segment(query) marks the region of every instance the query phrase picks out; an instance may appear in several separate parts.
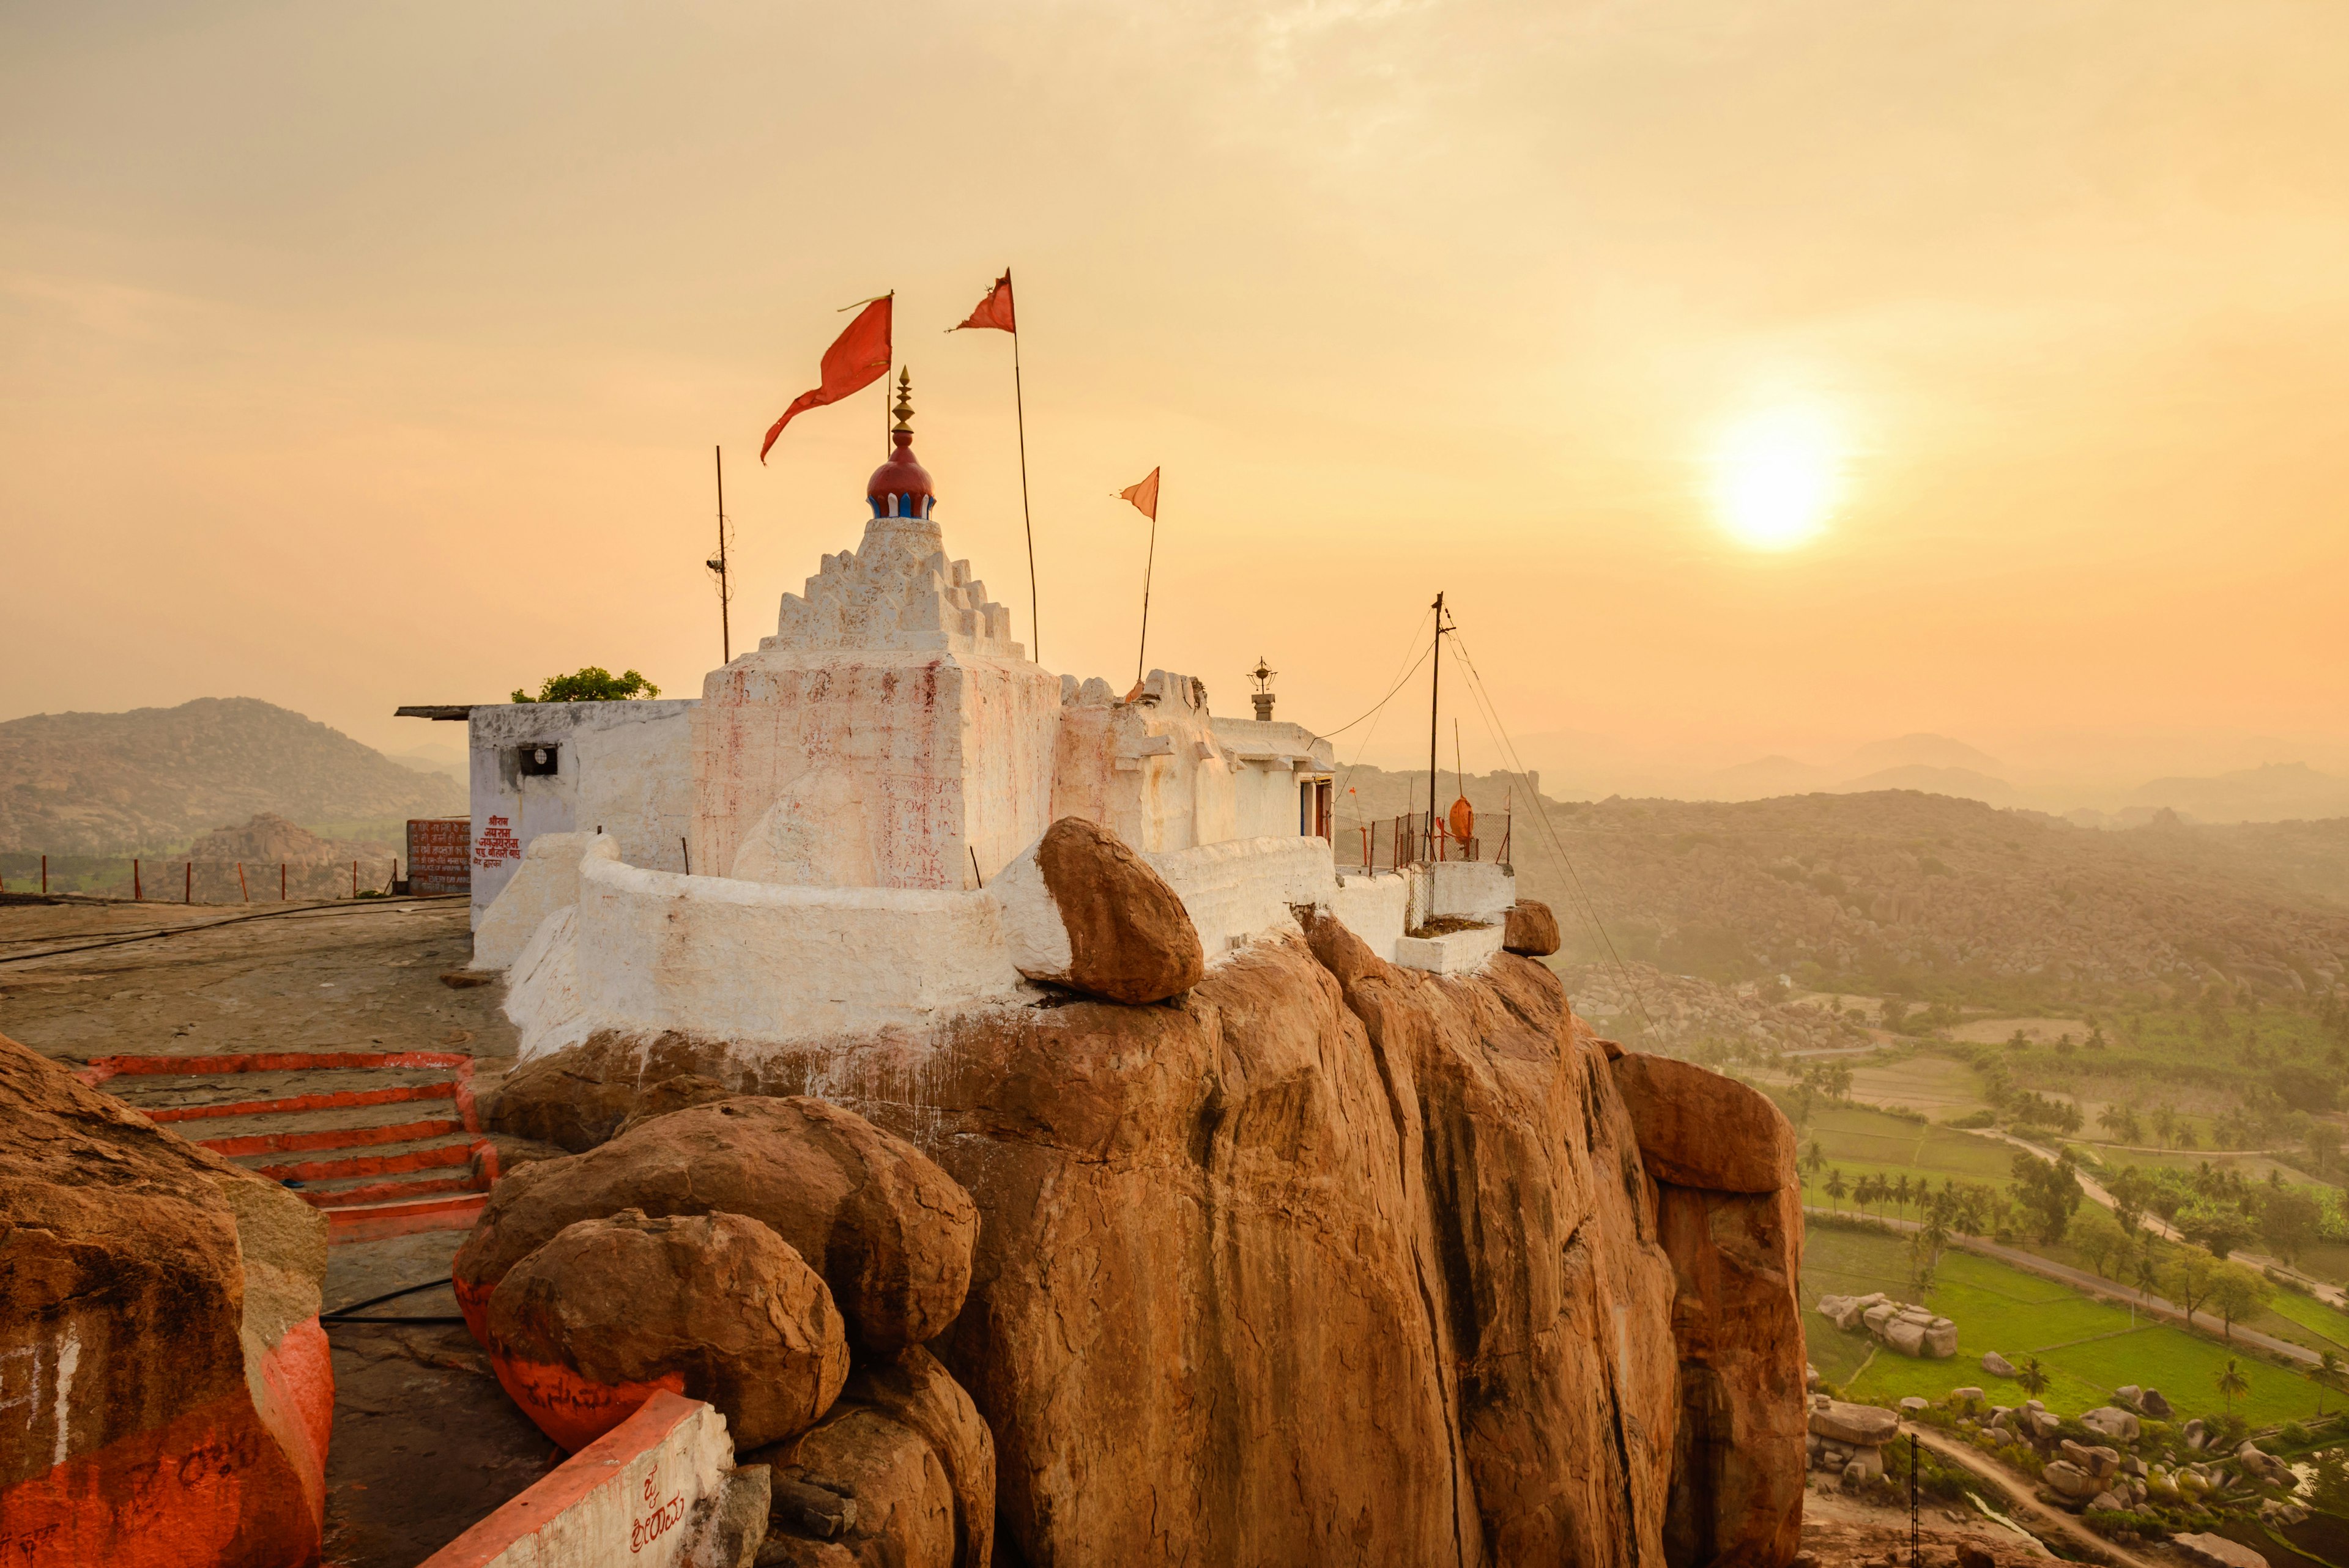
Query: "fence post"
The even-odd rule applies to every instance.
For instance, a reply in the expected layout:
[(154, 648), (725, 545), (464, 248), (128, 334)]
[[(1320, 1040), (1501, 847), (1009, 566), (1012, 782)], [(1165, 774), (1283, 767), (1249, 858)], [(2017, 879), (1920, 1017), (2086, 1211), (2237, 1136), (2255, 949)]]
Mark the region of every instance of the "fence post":
[(286, 901), (287, 893), (287, 882), (286, 863), (281, 861), (281, 902)]
[(358, 889), (357, 877), (358, 862), (355, 860), (352, 863), (352, 897), (357, 898)]
[(45, 897), (48, 892), (48, 883), (47, 857), (44, 852), (40, 859), (41, 892)]
[(183, 903), (191, 903), (192, 882), (192, 861), (184, 862)]
[(134, 902), (141, 902), (143, 898), (140, 877), (140, 866), (139, 859), (134, 857), (133, 862), (134, 875)]
[(250, 898), (243, 862), (235, 862), (242, 901), (249, 903)]

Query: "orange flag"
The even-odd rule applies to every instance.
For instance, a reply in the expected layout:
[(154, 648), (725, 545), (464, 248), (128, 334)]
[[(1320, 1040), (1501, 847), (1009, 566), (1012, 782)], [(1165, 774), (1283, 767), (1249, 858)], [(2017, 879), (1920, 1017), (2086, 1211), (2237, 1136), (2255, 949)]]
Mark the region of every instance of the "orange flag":
[(892, 361), (893, 294), (872, 300), (824, 353), (820, 363), (821, 386), (799, 396), (767, 432), (759, 454), (761, 462), (787, 424), (801, 412), (834, 402), (884, 377)]
[(1154, 468), (1143, 480), (1119, 492), (1119, 497), (1131, 502), (1154, 523), (1160, 487), (1160, 469)]
[(1010, 273), (1007, 270), (967, 319), (949, 331), (969, 328), (993, 328), (1017, 334), (1016, 319)]

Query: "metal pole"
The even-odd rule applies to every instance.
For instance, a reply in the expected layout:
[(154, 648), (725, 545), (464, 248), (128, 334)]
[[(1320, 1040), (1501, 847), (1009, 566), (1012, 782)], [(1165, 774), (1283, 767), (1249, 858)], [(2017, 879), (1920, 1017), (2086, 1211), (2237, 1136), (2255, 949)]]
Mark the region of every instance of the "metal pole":
[(1432, 851), (1434, 819), (1433, 802), (1436, 797), (1439, 725), (1441, 639), (1443, 629), (1444, 594), (1440, 591), (1433, 606), (1434, 616), (1431, 695), (1430, 762), (1429, 768), (1430, 800), (1428, 818), (1430, 848)]
[(730, 663), (730, 593), (728, 572), (726, 516), (723, 504), (722, 447), (713, 447), (716, 467), (718, 510), (718, 562), (721, 605), (721, 663)]
[[(1040, 663), (1040, 634), (1038, 606), (1037, 579), (1024, 443), (1024, 400), (1021, 383), (1016, 306), (1015, 302), (1012, 336), (1014, 346), (1015, 405), (1022, 487), (1023, 523), (1026, 530), (1031, 594), (1031, 658)], [(1011, 276), (1008, 267), (1004, 275), (1008, 285)]]
[[(1154, 567), (1155, 513), (1157, 507), (1154, 499), (1149, 550), (1145, 572), (1145, 591), (1143, 607), (1141, 645), (1138, 649), (1136, 686), (1141, 686), (1146, 656), (1147, 617), (1152, 577)], [(1161, 481), (1163, 491), (1163, 476)]]

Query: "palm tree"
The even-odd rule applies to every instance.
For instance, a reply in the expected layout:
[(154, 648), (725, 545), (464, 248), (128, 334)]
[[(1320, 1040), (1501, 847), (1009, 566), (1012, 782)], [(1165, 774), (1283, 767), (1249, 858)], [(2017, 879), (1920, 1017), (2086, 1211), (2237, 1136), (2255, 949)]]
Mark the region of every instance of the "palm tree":
[(2152, 1289), (2159, 1281), (2159, 1267), (2152, 1253), (2148, 1233), (2147, 1247), (2139, 1253), (2135, 1265), (2135, 1279), (2140, 1290), (2141, 1299), (2148, 1297)]
[(1891, 1196), (1904, 1216), (1911, 1196), (1910, 1178), (1904, 1172), (1899, 1176), (1891, 1191)]
[(1808, 1145), (1803, 1159), (1803, 1165), (1809, 1180), (1816, 1180), (1826, 1161), (1823, 1147), (1819, 1140), (1814, 1139)]
[(2047, 1387), (2049, 1379), (2039, 1360), (2034, 1356), (2024, 1359), (2016, 1379), (2027, 1393), (2036, 1397)]
[(2249, 1385), (2235, 1358), (2230, 1357), (2217, 1378), (2217, 1387), (2227, 1403), (2230, 1415), (2232, 1399), (2249, 1392)]
[(1848, 1193), (1849, 1190), (1838, 1167), (1830, 1170), (1823, 1189), (1830, 1198), (1834, 1212), (1838, 1212), (1840, 1201)]

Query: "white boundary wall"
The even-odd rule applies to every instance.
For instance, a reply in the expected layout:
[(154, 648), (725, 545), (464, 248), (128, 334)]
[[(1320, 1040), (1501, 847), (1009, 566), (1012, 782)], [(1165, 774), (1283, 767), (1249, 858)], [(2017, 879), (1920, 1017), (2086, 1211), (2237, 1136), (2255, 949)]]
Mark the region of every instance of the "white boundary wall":
[(1212, 965), (1250, 938), (1272, 933), (1299, 930), (1290, 906), (1330, 903), (1336, 888), (1330, 844), (1319, 838), (1257, 838), (1230, 841), (1144, 857), (1177, 893), (1191, 918), (1208, 962)]
[(676, 1029), (734, 1039), (783, 1043), (926, 1024), (976, 1006), (1016, 1000), (1021, 980), (1010, 959), (997, 901), (985, 893), (895, 888), (820, 889), (642, 870), (591, 852), (581, 864), (575, 982), (587, 1014), (598, 1026), (650, 1030)]
[(1398, 944), (1405, 936), (1413, 888), (1412, 878), (1408, 874), (1349, 872), (1337, 877), (1336, 885), (1328, 902), (1331, 913), (1368, 944), (1378, 957), (1395, 963)]

